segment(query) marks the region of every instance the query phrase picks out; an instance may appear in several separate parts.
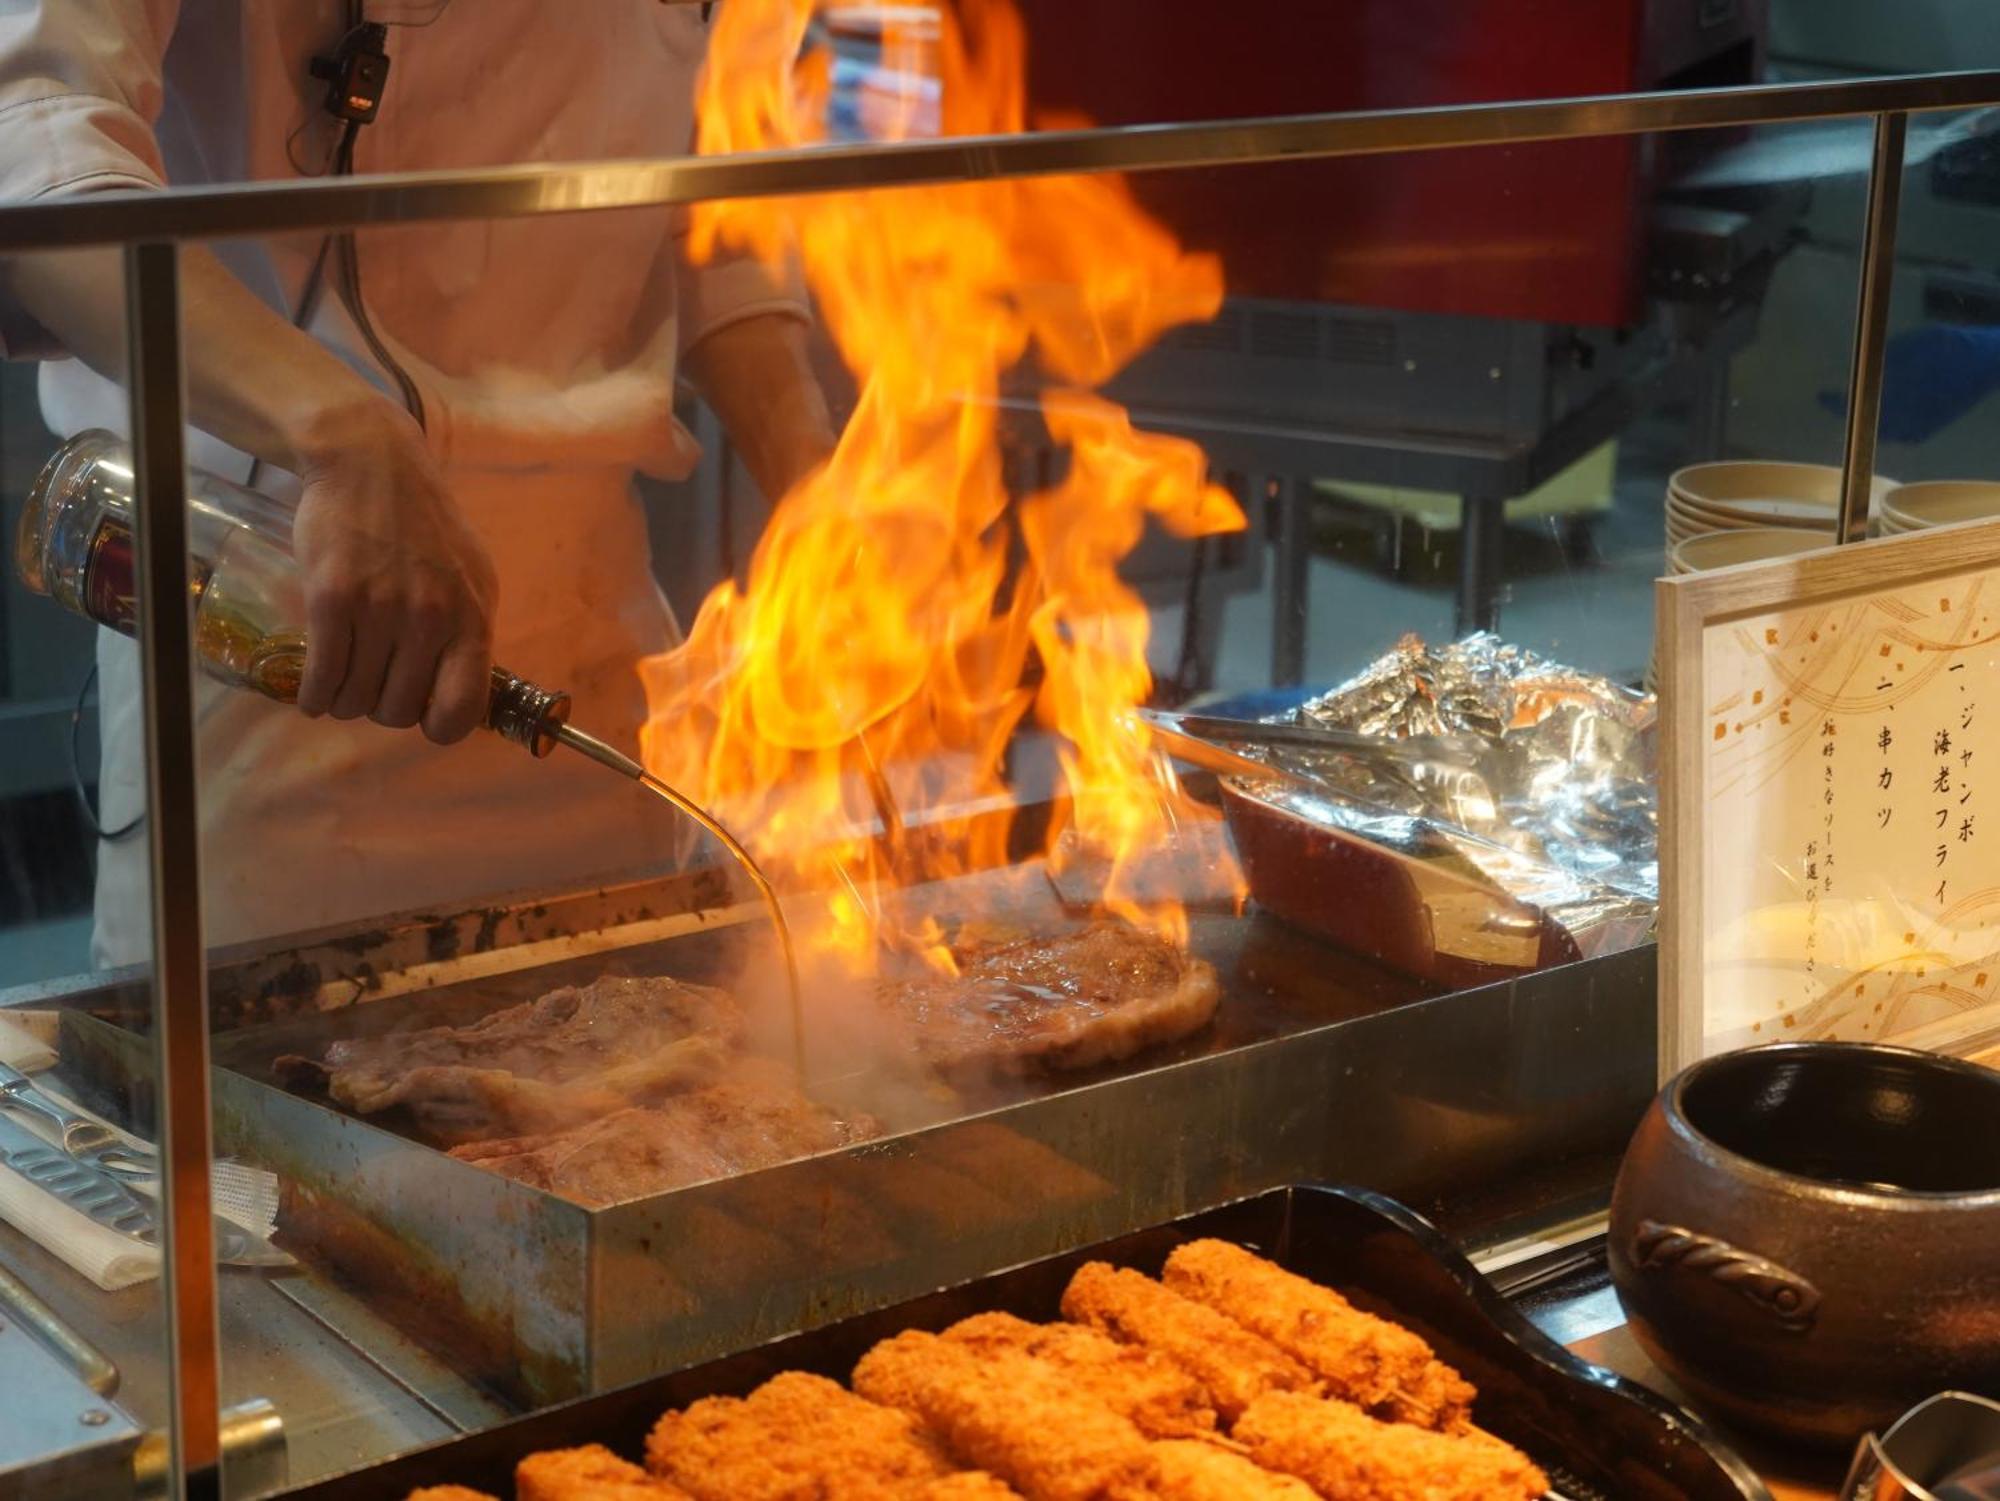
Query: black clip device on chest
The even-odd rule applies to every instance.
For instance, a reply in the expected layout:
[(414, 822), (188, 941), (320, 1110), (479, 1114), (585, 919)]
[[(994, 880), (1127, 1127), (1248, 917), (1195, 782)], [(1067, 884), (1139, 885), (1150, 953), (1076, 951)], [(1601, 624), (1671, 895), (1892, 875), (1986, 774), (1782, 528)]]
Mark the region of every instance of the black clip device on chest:
[(311, 76), (329, 82), (325, 107), (336, 119), (359, 125), (374, 122), (381, 104), (390, 64), (386, 49), (387, 27), (381, 23), (365, 22), (350, 29), (332, 54), (313, 57), (310, 66)]

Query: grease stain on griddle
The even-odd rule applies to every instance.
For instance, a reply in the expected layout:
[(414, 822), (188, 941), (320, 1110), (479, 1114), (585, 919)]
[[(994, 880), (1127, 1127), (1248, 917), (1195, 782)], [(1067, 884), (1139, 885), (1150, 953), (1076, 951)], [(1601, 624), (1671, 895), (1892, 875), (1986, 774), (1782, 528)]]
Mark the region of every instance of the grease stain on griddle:
[(432, 923), (426, 930), (426, 957), (429, 962), (440, 963), (457, 958), (462, 948), (462, 936), (457, 919), (446, 918)]
[(472, 951), (476, 953), (488, 952), (495, 947), (499, 928), (507, 915), (506, 908), (491, 907), (482, 910), (479, 915), (479, 923), (473, 938)]
[(322, 988), (322, 972), (320, 967), (301, 958), (297, 958), (265, 979), (259, 986), (254, 1000), (267, 1016), (278, 1016), (291, 1008), (278, 1006), (280, 1002), (306, 1002)]

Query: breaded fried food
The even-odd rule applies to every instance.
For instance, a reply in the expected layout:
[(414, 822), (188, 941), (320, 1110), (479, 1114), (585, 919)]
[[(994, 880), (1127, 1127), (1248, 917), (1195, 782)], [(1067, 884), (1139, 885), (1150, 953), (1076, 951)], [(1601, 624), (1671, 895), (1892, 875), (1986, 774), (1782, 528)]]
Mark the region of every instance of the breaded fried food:
[(493, 1497), (483, 1492), (456, 1485), (416, 1488), (409, 1493), (405, 1501), (496, 1501)]
[(944, 1331), (944, 1338), (988, 1359), (1006, 1353), (1038, 1360), (1059, 1374), (1081, 1396), (1095, 1400), (1131, 1421), (1146, 1436), (1157, 1439), (1198, 1437), (1216, 1430), (1216, 1412), (1203, 1386), (1179, 1366), (1150, 1351), (1117, 1343), (1099, 1331), (1070, 1324), (1037, 1325), (999, 1312), (973, 1316)]
[(684, 1490), (653, 1476), (598, 1444), (584, 1447), (536, 1453), (522, 1460), (515, 1471), (517, 1501), (691, 1501)]
[(707, 1398), (661, 1418), (646, 1441), (647, 1469), (680, 1487), (698, 1501), (800, 1501), (804, 1498), (917, 1496), (926, 1482), (943, 1478), (954, 1468), (906, 1411), (877, 1405), (822, 1377), (789, 1371), (770, 1380), (746, 1398)]
[(1548, 1477), (1524, 1455), (1489, 1434), (1451, 1435), (1403, 1424), (1383, 1423), (1349, 1403), (1277, 1392), (1254, 1403), (1237, 1423), (1233, 1434), (1261, 1467), (1295, 1476), (1332, 1501), (1534, 1501), (1548, 1491)]
[(1152, 1501), (1157, 1470), (1147, 1441), (1130, 1421), (1094, 1402), (1078, 1398), (1071, 1387), (1038, 1361), (1012, 1354), (984, 1358), (967, 1347), (926, 1332), (910, 1331), (876, 1345), (856, 1367), (852, 1384), (865, 1398), (914, 1414), (962, 1462), (999, 1476), (1030, 1501)]
[(1321, 1392), (1321, 1382), (1308, 1369), (1279, 1348), (1215, 1309), (1177, 1293), (1139, 1272), (1090, 1261), (1075, 1273), (1062, 1299), (1064, 1317), (1168, 1358), (1201, 1383), (1224, 1421), (1233, 1422), (1251, 1402), (1271, 1391)]
[(1018, 1493), (996, 1477), (981, 1471), (961, 1471), (941, 1479), (925, 1482), (916, 1495), (918, 1501), (1020, 1501)]
[(1160, 1472), (1155, 1491), (1162, 1501), (1317, 1501), (1315, 1492), (1299, 1480), (1264, 1469), (1251, 1460), (1207, 1440), (1176, 1440), (1156, 1443), (1153, 1453)]
[(1464, 1431), (1477, 1390), (1454, 1369), (1440, 1361), (1422, 1338), (1398, 1325), (1358, 1310), (1340, 1295), (1227, 1242), (1207, 1238), (1180, 1246), (1169, 1258), (1162, 1278), (1169, 1288), (1214, 1309), (1273, 1344), (1325, 1381), (1327, 1392), (1388, 1420), (1451, 1432)]

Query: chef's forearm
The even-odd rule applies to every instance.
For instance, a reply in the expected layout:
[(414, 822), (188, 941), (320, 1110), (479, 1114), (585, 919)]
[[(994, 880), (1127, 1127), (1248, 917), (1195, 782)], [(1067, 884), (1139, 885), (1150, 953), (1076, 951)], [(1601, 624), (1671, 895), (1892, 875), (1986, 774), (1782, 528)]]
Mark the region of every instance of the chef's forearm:
[(833, 453), (835, 435), (825, 396), (808, 358), (807, 326), (801, 319), (781, 314), (762, 314), (725, 325), (696, 343), (685, 357), (685, 374), (717, 414), (761, 489), (774, 501)]
[[(182, 325), (189, 415), (195, 426), (268, 463), (295, 471), (316, 456), (367, 443), (369, 436), (408, 422), (407, 417), (349, 366), (259, 300), (205, 248), (190, 247), (181, 254)], [(92, 250), (16, 257), (4, 266), (5, 281), (14, 300), (66, 348), (94, 370), (122, 384), (127, 378), (123, 267), (118, 252)]]

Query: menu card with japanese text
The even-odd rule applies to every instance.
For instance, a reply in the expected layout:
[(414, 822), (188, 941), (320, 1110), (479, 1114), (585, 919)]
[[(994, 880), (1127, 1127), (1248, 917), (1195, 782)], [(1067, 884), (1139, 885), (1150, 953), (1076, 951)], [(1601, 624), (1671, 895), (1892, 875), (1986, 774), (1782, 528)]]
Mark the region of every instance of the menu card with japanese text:
[(1825, 1039), (1887, 1041), (1948, 1052), (1980, 1052), (2000, 1037), (2000, 708), (2000, 570), (1988, 570), (1713, 624), (1702, 634), (1704, 797), (1702, 813), (1703, 1047), (1708, 1053), (1762, 1042)]

